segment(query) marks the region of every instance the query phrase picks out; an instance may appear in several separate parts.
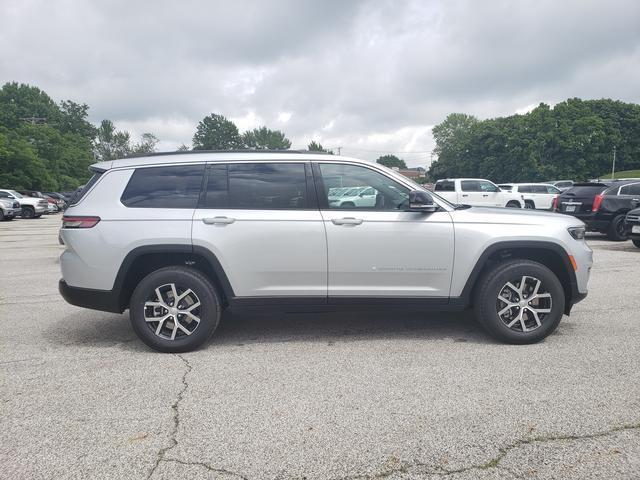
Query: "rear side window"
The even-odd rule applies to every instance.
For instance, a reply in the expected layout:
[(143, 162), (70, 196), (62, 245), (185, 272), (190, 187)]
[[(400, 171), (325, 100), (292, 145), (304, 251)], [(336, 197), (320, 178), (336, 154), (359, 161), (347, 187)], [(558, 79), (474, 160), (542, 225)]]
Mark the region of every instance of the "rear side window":
[(634, 183), (636, 184), (631, 184), (621, 187), (620, 191), (620, 195), (640, 195), (640, 183)]
[(193, 165), (140, 168), (135, 170), (121, 198), (121, 202), (127, 207), (136, 208), (196, 208), (200, 193), (205, 166), (201, 165)]
[(548, 192), (546, 186), (540, 185), (533, 185), (532, 188), (533, 193), (540, 194), (547, 194)]
[(252, 209), (256, 210), (273, 209), (305, 209), (308, 204), (307, 199), (305, 165), (293, 163), (241, 163), (235, 164), (209, 165), (208, 170), (207, 190), (203, 207), (212, 208)]
[(89, 181), (83, 186), (76, 190), (69, 201), (70, 205), (74, 205), (80, 202), (80, 201), (100, 178), (104, 172), (95, 172)]
[(532, 186), (528, 185), (522, 185), (518, 187), (518, 192), (521, 193), (532, 193)]
[(461, 189), (462, 191), (471, 192), (477, 192), (481, 191), (480, 181), (470, 180), (464, 180), (462, 181), (461, 182)]
[(455, 191), (455, 183), (452, 181), (441, 181), (443, 182), (438, 182), (435, 184), (434, 191), (446, 191), (451, 192)]

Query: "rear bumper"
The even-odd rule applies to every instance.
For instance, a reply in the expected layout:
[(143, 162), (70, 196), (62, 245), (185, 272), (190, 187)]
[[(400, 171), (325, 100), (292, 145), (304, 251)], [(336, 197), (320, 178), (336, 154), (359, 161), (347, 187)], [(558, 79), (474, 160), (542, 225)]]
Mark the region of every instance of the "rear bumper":
[(579, 213), (575, 214), (563, 212), (558, 212), (567, 215), (572, 216), (584, 222), (586, 225), (587, 230), (594, 231), (604, 231), (608, 229), (611, 221), (611, 219), (604, 218), (598, 214), (590, 213), (583, 214)]
[(111, 290), (99, 290), (82, 288), (69, 286), (62, 278), (59, 282), (59, 291), (61, 295), (69, 304), (85, 308), (115, 313), (122, 313), (123, 309), (120, 308), (118, 295)]

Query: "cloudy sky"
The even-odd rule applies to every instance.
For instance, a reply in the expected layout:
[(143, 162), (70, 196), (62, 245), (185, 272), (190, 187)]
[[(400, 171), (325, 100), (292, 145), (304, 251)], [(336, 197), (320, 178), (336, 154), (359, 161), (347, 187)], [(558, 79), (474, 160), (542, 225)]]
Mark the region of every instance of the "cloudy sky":
[(107, 118), (136, 135), (149, 131), (161, 138), (161, 150), (172, 150), (183, 143), (190, 145), (197, 121), (213, 111), (233, 119), (241, 130), (263, 125), (284, 131), (296, 148), (304, 148), (313, 139), (328, 147), (342, 147), (342, 154), (371, 159), (391, 151), (415, 166), (428, 164), (433, 144), (431, 128), (452, 112), (470, 113), (482, 118), (524, 112), (541, 102), (556, 103), (569, 97), (617, 99), (640, 103), (640, 0), (574, 1), (358, 1), (354, 0), (182, 1), (0, 0), (0, 82), (17, 81), (37, 85), (57, 100), (68, 99), (89, 104), (92, 122)]

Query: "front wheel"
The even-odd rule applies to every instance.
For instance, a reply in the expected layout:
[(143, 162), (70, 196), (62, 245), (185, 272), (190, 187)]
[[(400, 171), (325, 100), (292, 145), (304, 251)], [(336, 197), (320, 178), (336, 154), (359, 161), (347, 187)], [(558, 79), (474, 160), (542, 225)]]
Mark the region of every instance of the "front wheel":
[(142, 341), (155, 350), (174, 353), (190, 351), (200, 346), (211, 337), (219, 322), (221, 312), (220, 301), (214, 286), (202, 273), (193, 269), (176, 266), (159, 269), (146, 276), (138, 285), (132, 295), (130, 303), (130, 319), (133, 329)]
[(22, 210), (21, 215), (23, 219), (31, 219), (35, 217), (35, 210), (31, 207), (23, 207)]
[(511, 260), (496, 266), (482, 276), (476, 289), (474, 304), (477, 319), (492, 336), (504, 342), (514, 344), (531, 344), (542, 340), (556, 329), (563, 315), (565, 304), (564, 290), (559, 280), (551, 270), (540, 263), (528, 260)]

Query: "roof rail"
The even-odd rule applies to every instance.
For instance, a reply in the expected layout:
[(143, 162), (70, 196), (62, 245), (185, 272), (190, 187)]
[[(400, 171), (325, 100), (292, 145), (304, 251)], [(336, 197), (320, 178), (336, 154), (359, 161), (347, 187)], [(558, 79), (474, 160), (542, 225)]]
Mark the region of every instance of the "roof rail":
[(163, 152), (137, 153), (128, 155), (121, 158), (137, 158), (141, 157), (164, 156), (172, 155), (195, 154), (227, 153), (275, 153), (280, 154), (284, 153), (291, 154), (307, 154), (330, 155), (332, 153), (320, 151), (298, 150), (280, 149), (282, 150), (254, 149), (234, 149), (232, 150), (197, 150), (175, 151)]

